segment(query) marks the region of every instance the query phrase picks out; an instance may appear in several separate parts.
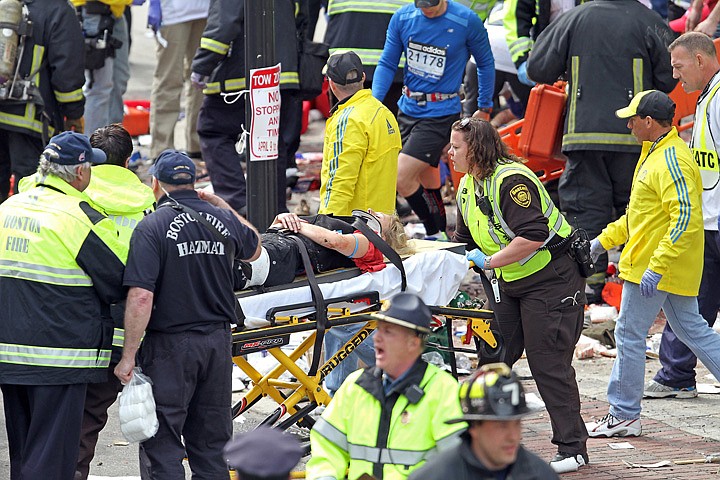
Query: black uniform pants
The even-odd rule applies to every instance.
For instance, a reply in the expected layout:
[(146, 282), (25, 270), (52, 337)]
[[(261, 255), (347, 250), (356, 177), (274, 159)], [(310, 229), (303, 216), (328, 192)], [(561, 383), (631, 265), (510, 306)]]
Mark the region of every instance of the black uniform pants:
[(119, 379), (114, 375), (114, 370), (117, 363), (112, 363), (107, 371), (108, 376), (107, 381), (100, 383), (88, 384), (85, 398), (80, 440), (80, 445), (75, 476), (75, 480), (85, 480), (89, 477), (90, 463), (93, 458), (100, 431), (105, 427), (108, 419), (108, 410), (117, 398), (118, 394), (122, 389), (122, 385)]
[(228, 323), (208, 332), (193, 331), (174, 333), (147, 332), (139, 356), (139, 365), (153, 382), (153, 390), (159, 424), (159, 429), (155, 436), (140, 444), (140, 465), (142, 480), (182, 480), (186, 478), (182, 462), (186, 452), (194, 480), (228, 480), (228, 468), (223, 456), (223, 446), (230, 440), (232, 432), (231, 403), (231, 335)]
[(86, 388), (86, 384), (56, 385), (18, 385), (4, 384), (0, 386), (2, 390), (11, 467), (10, 480), (72, 480), (75, 472)]
[[(504, 343), (504, 350), (499, 359), (511, 367), (520, 357), (525, 349), (529, 366), (550, 417), (553, 434), (552, 441), (562, 453), (583, 454), (587, 452), (586, 441), (588, 436), (580, 411), (580, 398), (574, 369), (572, 363), (574, 349), (582, 330), (585, 304), (584, 279), (580, 276), (577, 264), (567, 254), (562, 254), (541, 270), (525, 278), (511, 282), (500, 281), (500, 303), (496, 303), (491, 289), (485, 289)], [(480, 364), (489, 363), (498, 359), (481, 359)]]
[(204, 99), (198, 115), (198, 132), (202, 155), (211, 178), (214, 192), (226, 201), (236, 212), (246, 206), (246, 182), (240, 156), (237, 152), (235, 147), (245, 121), (245, 103), (243, 99), (238, 99), (234, 104), (228, 104), (218, 95), (207, 95)]
[(34, 136), (2, 129), (0, 127), (0, 203), (8, 197), (11, 174), (15, 174), (15, 181), (14, 192), (17, 193), (17, 185), (20, 179), (26, 176), (31, 175), (37, 170), (40, 155), (44, 147), (40, 138)]

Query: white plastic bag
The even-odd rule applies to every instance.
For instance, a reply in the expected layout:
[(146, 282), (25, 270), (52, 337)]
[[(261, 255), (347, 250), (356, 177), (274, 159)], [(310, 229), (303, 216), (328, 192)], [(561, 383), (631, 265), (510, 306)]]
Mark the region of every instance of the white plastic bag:
[(124, 386), (119, 403), (119, 415), (121, 431), (128, 442), (142, 442), (154, 436), (158, 429), (159, 425), (156, 414), (156, 407), (152, 390), (152, 383), (149, 377), (141, 373), (140, 367), (135, 367), (130, 382)]

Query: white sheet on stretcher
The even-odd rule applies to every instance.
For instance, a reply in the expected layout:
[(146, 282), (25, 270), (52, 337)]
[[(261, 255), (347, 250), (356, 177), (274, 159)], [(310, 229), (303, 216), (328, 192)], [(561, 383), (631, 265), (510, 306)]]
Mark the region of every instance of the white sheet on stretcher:
[[(454, 298), (469, 268), (469, 264), (465, 256), (445, 250), (419, 252), (402, 261), (406, 272), (407, 286), (406, 291), (419, 295), (427, 305), (445, 306)], [(382, 299), (388, 299), (401, 291), (401, 279), (399, 271), (394, 265), (388, 264), (386, 268), (379, 272), (363, 274), (353, 278), (331, 283), (319, 284), (320, 288), (325, 299), (333, 298), (361, 292), (377, 291)], [(269, 326), (266, 316), (268, 309), (275, 307), (313, 301), (308, 285), (301, 287), (237, 298), (245, 317), (245, 327), (251, 329)], [(332, 306), (348, 307), (352, 313), (367, 307), (363, 304), (339, 303)], [(314, 308), (307, 308), (284, 312), (280, 315), (300, 315), (311, 312)]]

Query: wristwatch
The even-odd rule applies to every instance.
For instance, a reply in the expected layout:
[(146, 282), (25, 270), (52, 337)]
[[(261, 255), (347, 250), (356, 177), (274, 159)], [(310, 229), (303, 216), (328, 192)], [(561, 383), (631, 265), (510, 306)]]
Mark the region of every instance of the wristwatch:
[(492, 113), (492, 107), (479, 107), (478, 110), (489, 115)]

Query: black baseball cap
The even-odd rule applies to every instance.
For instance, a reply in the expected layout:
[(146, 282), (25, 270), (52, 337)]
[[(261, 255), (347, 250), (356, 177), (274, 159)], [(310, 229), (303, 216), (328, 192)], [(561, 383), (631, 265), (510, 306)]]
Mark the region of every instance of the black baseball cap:
[(193, 184), (195, 180), (196, 170), (194, 162), (186, 155), (175, 150), (168, 149), (163, 151), (157, 158), (149, 173), (154, 176), (160, 182), (173, 185)]
[(336, 53), (330, 56), (324, 69), (323, 73), (329, 77), (335, 83), (341, 85), (345, 85), (362, 81), (363, 75), (363, 65), (359, 56), (353, 50), (341, 53)]
[(106, 155), (102, 150), (92, 147), (87, 136), (71, 131), (65, 131), (51, 138), (41, 155), (46, 160), (50, 162), (62, 165), (79, 165), (86, 162), (90, 162), (96, 164), (100, 164), (106, 162)]
[(657, 120), (672, 120), (675, 113), (675, 104), (671, 98), (665, 93), (655, 90), (648, 90), (637, 93), (628, 106), (617, 110), (615, 113), (618, 118), (629, 118), (636, 115), (643, 117), (650, 117)]

